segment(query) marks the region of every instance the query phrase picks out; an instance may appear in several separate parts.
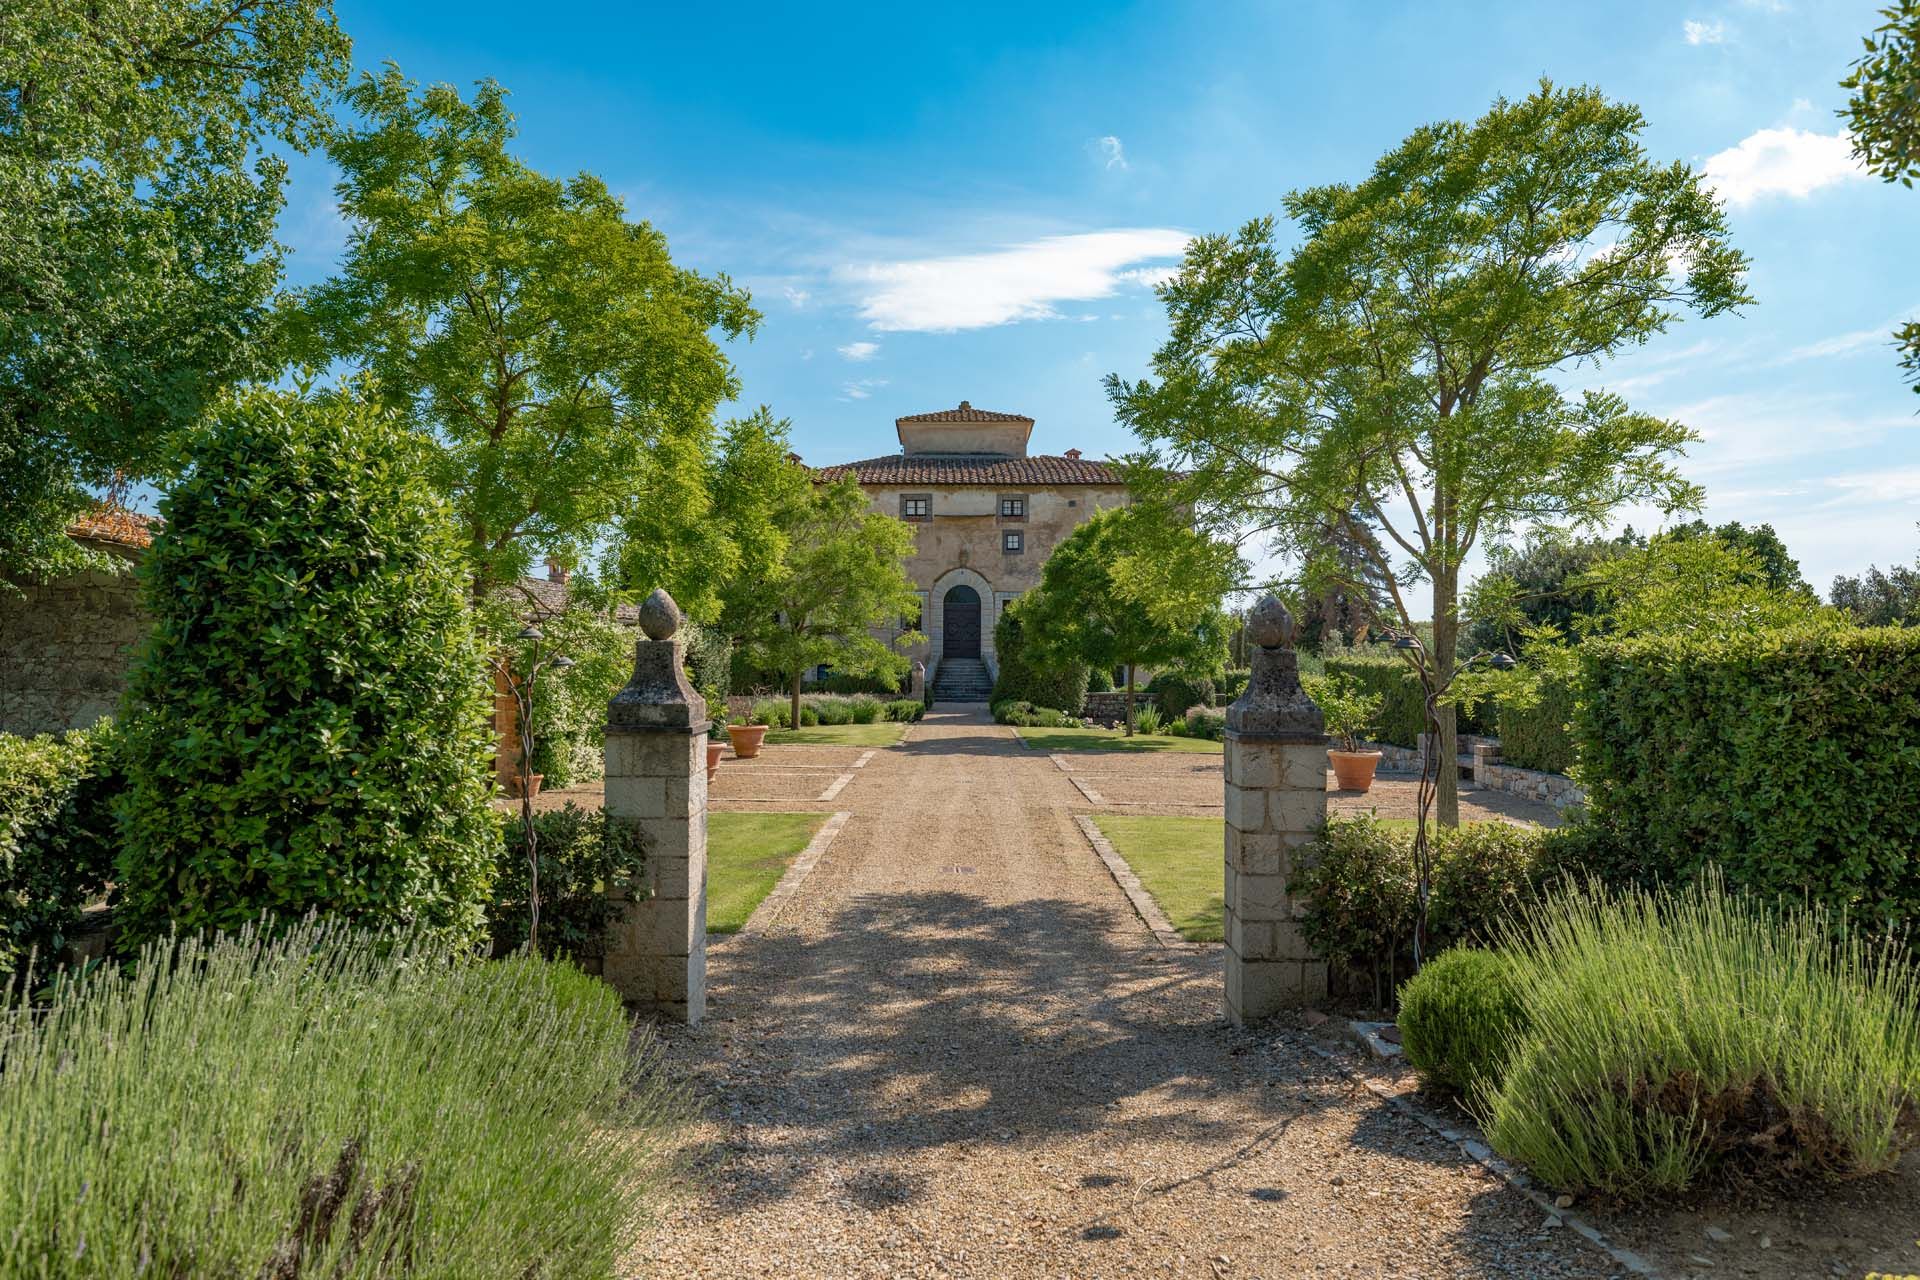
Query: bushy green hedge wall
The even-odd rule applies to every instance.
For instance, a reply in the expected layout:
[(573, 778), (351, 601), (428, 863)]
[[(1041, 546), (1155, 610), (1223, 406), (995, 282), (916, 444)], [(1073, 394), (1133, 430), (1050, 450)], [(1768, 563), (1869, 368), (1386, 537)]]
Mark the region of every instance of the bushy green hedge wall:
[(1202, 675), (1191, 675), (1175, 671), (1157, 673), (1147, 689), (1158, 706), (1165, 720), (1183, 720), (1190, 707), (1213, 707), (1217, 695), (1216, 686), (1212, 678)]
[(1577, 678), (1555, 672), (1540, 672), (1527, 699), (1500, 699), (1494, 711), (1503, 762), (1514, 766), (1562, 774), (1569, 773), (1577, 757), (1576, 744), (1571, 727), (1576, 702)]
[(105, 719), (91, 729), (31, 738), (0, 734), (0, 989), (33, 955), (35, 970), (43, 971), (53, 964), (87, 901), (105, 891), (112, 880), (117, 838), (110, 801), (121, 786), (115, 726)]
[(1324, 664), (1327, 677), (1344, 674), (1350, 676), (1367, 695), (1380, 695), (1382, 707), (1377, 724), (1378, 741), (1415, 749), (1427, 724), (1422, 694), (1418, 680), (1402, 660), (1362, 657), (1328, 658)]
[(233, 929), (267, 914), (286, 921), (317, 911), (376, 927), (411, 926), (460, 942), (477, 941), (500, 837), (492, 796), (491, 683), (468, 603), (465, 561), (423, 449), (408, 427), (344, 396), (319, 401), (257, 391), (222, 410), (199, 437), (187, 473), (163, 500), (166, 522), (139, 570), (154, 630), (130, 678), (124, 731), (129, 788), (121, 808), (123, 921), (134, 940), (199, 928)]
[(1057, 710), (1076, 718), (1084, 708), (1090, 673), (1086, 664), (1078, 663), (1060, 668), (1039, 667), (1030, 661), (1016, 610), (1003, 610), (994, 630), (995, 649), (999, 669), (990, 697), (990, 703), (1022, 701)]
[(1584, 697), (1574, 713), (1595, 846), (1603, 851), (1602, 873), (1647, 882), (1693, 879), (1706, 865), (1717, 862), (1732, 885), (1799, 900), (1805, 895), (1877, 921), (1920, 921), (1920, 629), (1838, 629), (1713, 636), (1665, 636), (1590, 643), (1582, 647)]

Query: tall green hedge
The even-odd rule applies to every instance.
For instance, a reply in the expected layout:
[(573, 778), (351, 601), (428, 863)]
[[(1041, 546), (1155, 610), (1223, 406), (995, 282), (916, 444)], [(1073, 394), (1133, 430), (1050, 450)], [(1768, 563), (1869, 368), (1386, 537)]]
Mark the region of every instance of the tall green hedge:
[(1647, 882), (1690, 879), (1715, 862), (1731, 884), (1770, 895), (1807, 896), (1878, 922), (1920, 919), (1920, 631), (1888, 628), (1648, 637), (1586, 644), (1581, 650), (1585, 696), (1573, 714), (1591, 815), (1587, 839), (1608, 852), (1611, 873)]
[(314, 400), (256, 391), (222, 410), (199, 438), (186, 475), (164, 498), (165, 525), (141, 567), (143, 597), (155, 627), (131, 676), (123, 725), (129, 786), (121, 809), (123, 918), (133, 940), (181, 929), (234, 928), (264, 914), (285, 919), (316, 911), (376, 926), (407, 925), (463, 942), (477, 940), (500, 832), (491, 810), (491, 684), (472, 621), (460, 548), (418, 442), (404, 426), (347, 397)]
[(1004, 609), (993, 631), (998, 671), (989, 702), (1023, 701), (1078, 717), (1084, 708), (1090, 673), (1087, 664), (1077, 663), (1058, 668), (1044, 667), (1031, 662), (1016, 608)]
[(1381, 696), (1382, 709), (1377, 722), (1377, 740), (1412, 749), (1418, 749), (1421, 734), (1426, 731), (1426, 718), (1421, 686), (1405, 662), (1397, 659), (1362, 657), (1328, 658), (1324, 664), (1326, 676), (1348, 675), (1360, 686), (1364, 694)]
[(0, 988), (32, 958), (40, 972), (58, 962), (59, 953), (89, 900), (106, 892), (113, 877), (117, 837), (110, 801), (121, 785), (114, 723), (105, 719), (91, 729), (27, 738), (0, 733)]
[(1578, 755), (1571, 725), (1576, 707), (1577, 674), (1543, 670), (1529, 680), (1525, 696), (1508, 696), (1504, 691), (1494, 711), (1503, 762), (1519, 767), (1563, 774), (1569, 773)]

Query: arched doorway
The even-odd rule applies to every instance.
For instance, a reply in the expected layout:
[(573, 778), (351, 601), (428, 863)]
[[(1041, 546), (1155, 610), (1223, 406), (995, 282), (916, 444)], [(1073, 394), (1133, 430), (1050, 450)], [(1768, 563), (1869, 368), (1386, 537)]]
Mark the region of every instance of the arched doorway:
[(949, 589), (944, 597), (942, 621), (943, 631), (942, 657), (953, 659), (979, 659), (981, 655), (981, 598), (972, 586), (958, 584)]

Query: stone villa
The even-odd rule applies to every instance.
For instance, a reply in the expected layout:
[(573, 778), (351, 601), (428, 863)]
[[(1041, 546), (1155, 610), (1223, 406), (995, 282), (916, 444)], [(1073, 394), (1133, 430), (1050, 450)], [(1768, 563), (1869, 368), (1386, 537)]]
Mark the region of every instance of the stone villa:
[[(939, 699), (982, 701), (997, 670), (992, 631), (1002, 608), (1038, 583), (1047, 556), (1077, 525), (1098, 510), (1125, 504), (1127, 491), (1116, 466), (1083, 458), (1077, 448), (1060, 455), (1036, 455), (1027, 451), (1035, 420), (1022, 415), (977, 409), (963, 399), (956, 408), (896, 418), (900, 453), (815, 469), (821, 481), (853, 475), (876, 510), (916, 525), (917, 546), (906, 567), (921, 600), (920, 627), (928, 642), (906, 652), (924, 662)], [(910, 618), (877, 635), (889, 640), (910, 628)]]

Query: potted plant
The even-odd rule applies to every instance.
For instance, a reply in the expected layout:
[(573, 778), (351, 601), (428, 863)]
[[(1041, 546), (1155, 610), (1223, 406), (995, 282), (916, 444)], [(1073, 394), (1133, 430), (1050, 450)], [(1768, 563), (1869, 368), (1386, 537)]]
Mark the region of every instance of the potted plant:
[(1361, 749), (1360, 740), (1375, 724), (1384, 704), (1383, 695), (1367, 695), (1350, 676), (1342, 675), (1325, 679), (1311, 695), (1322, 710), (1327, 732), (1336, 739), (1336, 745), (1328, 750), (1339, 790), (1365, 793), (1370, 790), (1382, 751)]
[(765, 712), (757, 708), (748, 715), (746, 723), (727, 726), (727, 732), (737, 759), (752, 759), (758, 755), (768, 729)]
[(723, 736), (728, 728), (727, 716), (722, 710), (712, 717), (706, 749), (706, 779), (710, 783), (715, 776), (727, 745)]

